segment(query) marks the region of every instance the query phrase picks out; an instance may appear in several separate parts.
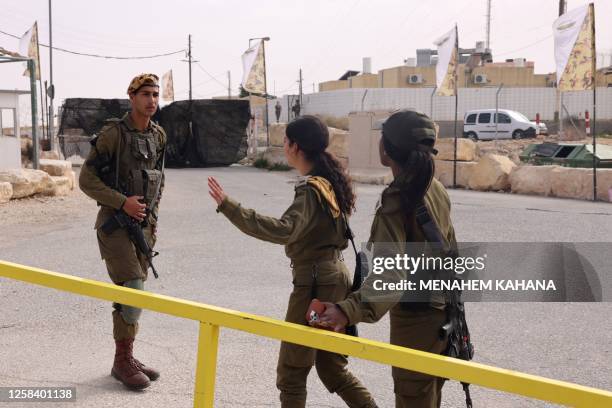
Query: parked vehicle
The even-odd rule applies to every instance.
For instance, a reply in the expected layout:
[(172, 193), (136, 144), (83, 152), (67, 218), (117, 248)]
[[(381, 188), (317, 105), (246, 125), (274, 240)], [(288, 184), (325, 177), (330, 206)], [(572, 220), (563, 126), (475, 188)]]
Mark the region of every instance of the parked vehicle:
[(545, 123), (540, 121), (540, 122), (538, 125), (538, 135), (549, 135), (547, 127)]
[(547, 133), (546, 125), (541, 122), (539, 126), (522, 114), (515, 111), (504, 109), (497, 110), (497, 115), (495, 109), (480, 109), (466, 112), (464, 119), (464, 125), (463, 136), (475, 140), (511, 139), (518, 139), (530, 137), (534, 137), (541, 132), (542, 124)]

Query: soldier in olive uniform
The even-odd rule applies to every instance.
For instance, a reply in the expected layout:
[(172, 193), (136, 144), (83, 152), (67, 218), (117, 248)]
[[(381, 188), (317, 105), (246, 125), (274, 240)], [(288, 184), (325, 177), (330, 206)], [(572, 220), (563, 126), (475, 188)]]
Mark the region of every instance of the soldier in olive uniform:
[[(426, 115), (411, 111), (400, 111), (389, 117), (382, 126), (382, 136), (379, 147), (381, 164), (392, 168), (394, 180), (382, 193), (372, 225), (368, 245), (373, 248), (373, 257), (392, 257), (405, 251), (404, 242), (426, 242), (424, 234), (416, 220), (415, 211), (418, 205), (423, 202), (447, 244), (456, 245), (455, 236), (450, 216), (450, 200), (443, 186), (434, 177), (434, 145), (436, 136), (435, 125)], [(360, 322), (377, 323), (389, 310), (390, 314), (390, 343), (397, 345), (438, 354), (445, 350), (447, 341), (438, 338), (439, 329), (446, 323), (445, 298), (439, 294), (432, 293), (430, 301), (419, 308), (411, 308), (414, 304), (389, 301), (364, 301), (365, 293), (372, 293), (373, 277), (378, 275), (370, 275), (359, 291), (353, 293), (346, 299), (335, 304), (325, 303), (326, 309), (321, 318), (321, 324), (339, 331), (346, 326)], [(440, 406), (443, 379), (393, 367), (392, 372), (397, 408), (428, 408)], [(384, 243), (377, 249), (376, 243)]]
[[(132, 109), (120, 119), (110, 119), (92, 142), (92, 149), (80, 173), (79, 182), (82, 191), (97, 202), (100, 207), (95, 225), (101, 256), (104, 260), (110, 277), (116, 285), (143, 290), (149, 265), (146, 257), (136, 249), (125, 228), (117, 228), (111, 233), (105, 233), (102, 227), (112, 220), (115, 213), (120, 210), (141, 224), (146, 239), (151, 249), (155, 243), (158, 208), (157, 204), (163, 189), (163, 158), (166, 142), (166, 135), (162, 128), (150, 120), (157, 110), (159, 94), (158, 76), (151, 74), (143, 74), (133, 78), (127, 90)], [(113, 335), (117, 346), (111, 374), (129, 388), (140, 389), (148, 387), (151, 380), (156, 380), (160, 373), (136, 360), (132, 354), (133, 343), (138, 330), (138, 325), (141, 309), (114, 303), (113, 320)]]
[[(256, 238), (285, 246), (286, 255), (291, 259), (293, 284), (286, 315), (286, 321), (299, 324), (307, 324), (305, 314), (313, 297), (330, 302), (342, 301), (350, 293), (351, 279), (341, 257), (341, 251), (347, 247), (346, 226), (341, 213), (350, 214), (354, 207), (354, 196), (350, 182), (341, 165), (332, 155), (325, 151), (329, 142), (328, 128), (313, 116), (303, 116), (287, 125), (284, 149), (288, 163), (302, 175), (309, 176), (296, 184), (294, 201), (280, 219), (260, 215), (253, 210), (244, 208), (238, 203), (225, 195), (221, 187), (213, 177), (209, 179), (210, 194), (218, 205), (218, 210), (243, 232)], [(337, 393), (349, 407), (377, 407), (368, 390), (347, 369), (347, 359), (342, 355), (282, 342), (277, 367), (277, 386), (280, 391), (281, 406), (285, 408), (300, 408), (306, 406), (306, 386), (308, 373), (314, 365), (321, 380), (330, 393)]]

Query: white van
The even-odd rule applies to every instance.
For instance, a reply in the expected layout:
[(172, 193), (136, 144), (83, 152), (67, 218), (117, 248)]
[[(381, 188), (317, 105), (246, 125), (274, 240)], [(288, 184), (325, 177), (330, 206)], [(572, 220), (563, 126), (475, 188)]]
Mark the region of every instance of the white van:
[(531, 121), (524, 115), (515, 111), (503, 109), (497, 110), (499, 119), (500, 120), (496, 120), (496, 109), (483, 109), (481, 110), (474, 110), (466, 112), (464, 119), (464, 125), (463, 136), (475, 140), (510, 139), (518, 139), (528, 137), (534, 137), (539, 133), (537, 124)]

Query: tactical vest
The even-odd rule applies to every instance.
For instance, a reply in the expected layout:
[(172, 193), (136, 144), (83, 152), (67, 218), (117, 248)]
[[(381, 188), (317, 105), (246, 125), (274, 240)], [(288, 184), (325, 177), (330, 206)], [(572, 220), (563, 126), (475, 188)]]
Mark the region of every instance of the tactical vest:
[(142, 132), (130, 130), (121, 119), (112, 119), (108, 121), (116, 123), (120, 134), (120, 138), (117, 151), (115, 154), (116, 188), (128, 196), (136, 195), (143, 196), (147, 206), (153, 200), (159, 181), (162, 176), (161, 161), (163, 153), (161, 144), (162, 134), (156, 125), (152, 124), (151, 128)]

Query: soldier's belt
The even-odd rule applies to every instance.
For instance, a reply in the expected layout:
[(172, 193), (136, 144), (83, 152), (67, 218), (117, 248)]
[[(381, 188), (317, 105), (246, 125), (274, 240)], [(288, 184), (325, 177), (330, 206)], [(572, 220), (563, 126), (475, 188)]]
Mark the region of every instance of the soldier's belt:
[(292, 259), (291, 264), (292, 267), (299, 267), (313, 265), (321, 263), (321, 262), (337, 260), (343, 260), (342, 254), (340, 250), (334, 250), (327, 253), (325, 253), (315, 258), (309, 259), (302, 259), (298, 260)]

